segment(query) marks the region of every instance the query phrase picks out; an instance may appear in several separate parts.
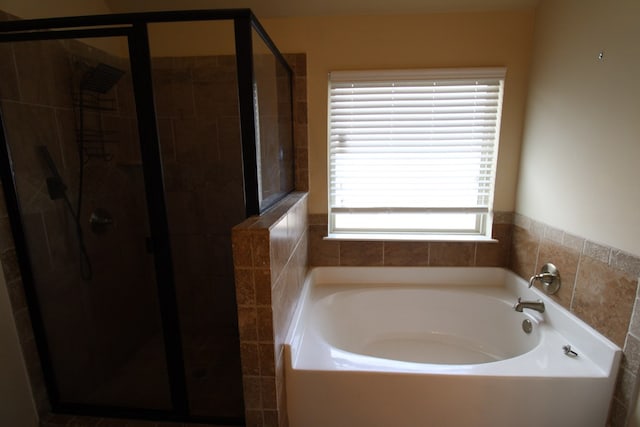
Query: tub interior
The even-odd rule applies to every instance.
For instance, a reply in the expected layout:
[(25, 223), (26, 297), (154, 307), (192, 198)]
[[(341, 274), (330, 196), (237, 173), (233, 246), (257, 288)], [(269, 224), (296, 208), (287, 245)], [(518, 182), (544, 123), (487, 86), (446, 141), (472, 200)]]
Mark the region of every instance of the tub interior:
[[(515, 357), (528, 352), (540, 344), (540, 333), (536, 317), (528, 313), (515, 312), (506, 292), (497, 287), (464, 286), (453, 289), (434, 287), (427, 292), (419, 287), (395, 284), (376, 287), (372, 289), (344, 291), (323, 289), (319, 292), (331, 292), (331, 295), (319, 299), (314, 308), (311, 322), (317, 326), (322, 338), (335, 347), (353, 353), (374, 357), (408, 362), (442, 364), (469, 364), (488, 363)], [(522, 323), (526, 318), (533, 326), (531, 333), (523, 332)]]

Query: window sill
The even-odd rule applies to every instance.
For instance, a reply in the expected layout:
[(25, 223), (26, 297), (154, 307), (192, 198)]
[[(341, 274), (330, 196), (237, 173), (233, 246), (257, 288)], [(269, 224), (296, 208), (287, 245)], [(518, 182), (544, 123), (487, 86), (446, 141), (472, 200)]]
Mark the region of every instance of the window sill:
[(340, 233), (338, 234), (330, 234), (324, 237), (324, 240), (345, 241), (411, 241), (434, 242), (471, 242), (494, 243), (498, 243), (498, 240), (491, 237), (474, 235), (438, 234), (427, 235), (417, 234), (378, 234), (372, 233), (354, 234)]

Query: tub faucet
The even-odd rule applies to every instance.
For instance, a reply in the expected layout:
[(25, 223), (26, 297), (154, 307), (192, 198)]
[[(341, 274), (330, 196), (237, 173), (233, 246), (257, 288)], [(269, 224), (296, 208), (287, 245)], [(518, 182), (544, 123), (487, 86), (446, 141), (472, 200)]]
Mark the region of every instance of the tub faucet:
[(542, 313), (546, 310), (544, 304), (541, 300), (535, 301), (522, 301), (520, 297), (519, 297), (517, 302), (514, 306), (515, 311), (519, 312), (523, 312), (524, 308), (535, 310)]
[(529, 280), (529, 289), (533, 286), (534, 282), (538, 280), (542, 282), (542, 289), (548, 294), (553, 294), (557, 293), (561, 285), (561, 281), (559, 272), (556, 266), (550, 263), (545, 263), (542, 268), (540, 274), (533, 275)]

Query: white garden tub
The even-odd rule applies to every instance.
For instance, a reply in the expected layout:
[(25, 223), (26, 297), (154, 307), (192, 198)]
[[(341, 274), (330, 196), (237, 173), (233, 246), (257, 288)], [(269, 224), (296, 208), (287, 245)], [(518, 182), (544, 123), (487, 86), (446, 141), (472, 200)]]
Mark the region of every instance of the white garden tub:
[[(620, 349), (539, 291), (527, 288), (527, 283), (509, 271), (497, 268), (328, 267), (313, 269), (305, 283), (301, 299), (285, 343), (285, 370), (288, 413), (291, 427), (471, 427), (550, 426), (601, 427), (605, 425), (621, 356)], [(526, 300), (544, 300), (546, 310), (543, 314), (526, 308), (522, 314), (512, 308), (519, 296)], [(527, 318), (533, 330), (525, 334), (522, 324)], [(567, 344), (576, 355), (563, 351)]]

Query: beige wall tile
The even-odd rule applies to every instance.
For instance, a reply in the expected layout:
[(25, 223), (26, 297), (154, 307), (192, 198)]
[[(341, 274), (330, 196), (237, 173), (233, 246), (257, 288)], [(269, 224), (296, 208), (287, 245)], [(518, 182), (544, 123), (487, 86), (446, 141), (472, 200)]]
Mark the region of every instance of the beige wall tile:
[(344, 241), (340, 242), (340, 265), (347, 266), (379, 266), (383, 265), (383, 242)]
[(461, 242), (436, 242), (430, 243), (429, 262), (429, 266), (474, 266), (475, 247), (475, 243)]
[(259, 349), (257, 343), (248, 342), (244, 342), (240, 344), (241, 355), (241, 359), (243, 370), (243, 375), (256, 376), (260, 376), (260, 370)]
[(622, 368), (630, 372), (639, 372), (640, 368), (640, 340), (632, 335), (629, 335), (627, 338), (624, 349), (624, 356), (622, 362)]
[(488, 243), (478, 242), (476, 245), (475, 266), (498, 267), (507, 267), (509, 260), (513, 230), (513, 225), (504, 223), (498, 223), (493, 225), (492, 233), (492, 237), (499, 241)]
[(250, 269), (243, 269), (239, 268), (235, 270), (236, 295), (237, 305), (256, 305), (256, 292), (254, 282), (254, 270)]
[(245, 404), (245, 409), (255, 409), (262, 410), (261, 389), (261, 381), (260, 377), (256, 376), (243, 376), (243, 384)]
[(626, 274), (613, 271), (608, 265), (588, 257), (584, 257), (581, 261), (577, 279), (574, 300), (572, 308), (575, 314), (620, 346), (624, 344), (636, 295), (637, 279)]
[(241, 343), (249, 341), (257, 341), (258, 337), (258, 333), (257, 312), (255, 307), (249, 306), (238, 306), (238, 320), (239, 334)]
[(588, 240), (586, 240), (583, 253), (587, 256), (595, 259), (601, 262), (605, 263), (609, 262), (611, 252), (611, 248)]
[(253, 267), (253, 261), (251, 245), (251, 233), (247, 230), (240, 229), (237, 227), (232, 230), (232, 240), (233, 260), (235, 268), (241, 268), (243, 267), (248, 268)]
[(270, 268), (270, 237), (268, 231), (268, 230), (261, 229), (263, 230), (256, 230), (251, 232), (251, 244), (252, 252), (253, 266), (257, 268)]
[(264, 427), (283, 427), (283, 424), (280, 423), (279, 416), (279, 411), (273, 410), (266, 410), (263, 412), (264, 422)]
[(620, 250), (612, 250), (609, 264), (613, 268), (624, 272), (632, 276), (636, 277), (640, 276), (640, 258)]
[(263, 376), (261, 378), (261, 394), (263, 409), (277, 409), (276, 383), (275, 377)]
[(245, 409), (245, 427), (264, 427), (263, 418), (263, 413), (262, 409)]
[(270, 269), (253, 269), (256, 293), (256, 304), (261, 305), (272, 305), (272, 291), (271, 278), (272, 274)]
[[(536, 274), (540, 272), (543, 265), (550, 262), (554, 264), (558, 269), (561, 279), (561, 286), (557, 294), (550, 296), (568, 310), (570, 310), (580, 255), (579, 253), (548, 239), (543, 239), (540, 245), (537, 265), (535, 270)], [(534, 285), (542, 290), (542, 285), (538, 280)]]
[(567, 247), (579, 253), (583, 252), (586, 239), (564, 232), (562, 244)]
[(260, 371), (261, 375), (274, 376), (276, 372), (274, 354), (274, 346), (271, 344), (259, 343), (259, 359)]
[(324, 238), (327, 234), (327, 225), (317, 225), (311, 224), (309, 227), (309, 264), (313, 266), (323, 266), (340, 265), (340, 241), (325, 240)]
[(539, 243), (539, 239), (526, 230), (517, 226), (515, 226), (513, 230), (513, 238), (510, 262), (510, 268), (517, 274), (522, 277), (528, 278), (535, 273)]
[(258, 333), (257, 340), (262, 341), (273, 342), (274, 338), (274, 330), (273, 315), (272, 308), (268, 306), (260, 306), (256, 308), (257, 312), (257, 320), (258, 324), (257, 335)]
[(384, 244), (384, 266), (425, 266), (429, 265), (429, 244), (426, 242), (394, 242), (386, 241)]

